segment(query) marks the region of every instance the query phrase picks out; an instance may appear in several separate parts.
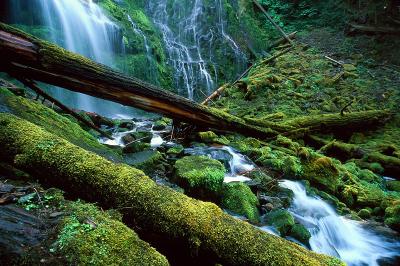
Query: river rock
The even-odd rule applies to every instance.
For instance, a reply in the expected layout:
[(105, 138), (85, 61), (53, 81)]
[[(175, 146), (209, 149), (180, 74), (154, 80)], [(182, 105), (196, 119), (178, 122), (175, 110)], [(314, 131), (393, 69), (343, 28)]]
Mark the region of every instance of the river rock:
[(225, 172), (225, 167), (219, 161), (203, 156), (187, 156), (176, 161), (174, 166), (175, 172), (174, 179), (178, 185), (182, 186), (190, 195), (203, 199), (208, 199), (214, 197), (222, 188)]
[(126, 153), (134, 153), (143, 151), (151, 148), (151, 145), (148, 143), (146, 143), (138, 141), (135, 141), (130, 143), (123, 148), (123, 152)]
[(258, 209), (259, 203), (258, 199), (247, 185), (241, 182), (233, 182), (223, 185), (222, 198), (221, 203), (222, 207), (240, 215), (242, 215), (248, 218), (250, 222), (255, 223), (259, 223), (259, 213)]

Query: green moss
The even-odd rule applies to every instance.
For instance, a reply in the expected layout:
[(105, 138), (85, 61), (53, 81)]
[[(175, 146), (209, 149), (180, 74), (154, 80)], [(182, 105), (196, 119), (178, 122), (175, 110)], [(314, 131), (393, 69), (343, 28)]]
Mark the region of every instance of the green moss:
[(163, 130), (168, 126), (167, 122), (166, 122), (163, 120), (157, 120), (153, 125), (153, 130)]
[(294, 238), (306, 245), (308, 245), (309, 241), (309, 240), (311, 237), (311, 235), (309, 231), (301, 224), (295, 224), (291, 227), (289, 235)]
[(365, 219), (367, 219), (371, 217), (371, 211), (368, 209), (361, 209), (357, 214), (360, 218)]
[(72, 143), (90, 151), (95, 152), (110, 159), (121, 161), (121, 156), (111, 149), (99, 143), (99, 141), (86, 131), (81, 128), (78, 124), (38, 102), (21, 97), (15, 96), (5, 89), (0, 89), (0, 105), (7, 109), (4, 111), (17, 115), (17, 116), (32, 122), (37, 125), (42, 127), (48, 131), (71, 142)]
[(205, 132), (199, 132), (198, 135), (201, 141), (207, 143), (212, 143), (216, 141), (214, 140), (216, 140), (218, 136), (213, 132), (212, 131), (209, 131)]
[[(187, 243), (188, 239), (196, 239), (198, 248), (216, 255), (221, 263), (232, 265), (265, 265), (274, 262), (284, 265), (291, 264), (314, 265), (345, 265), (327, 256), (314, 253), (297, 245), (258, 230), (251, 225), (237, 220), (226, 214), (214, 204), (195, 200), (165, 187), (159, 186), (140, 171), (123, 164), (115, 164), (99, 156), (79, 148), (56, 136), (47, 132), (31, 123), (8, 114), (0, 114), (0, 146), (4, 159), (11, 161), (17, 166), (34, 175), (44, 183), (62, 187), (70, 192), (76, 193), (89, 200), (99, 200), (103, 207), (123, 208), (130, 220), (145, 230), (165, 237), (171, 241), (176, 239)], [(37, 148), (37, 144), (50, 140), (54, 142), (51, 148), (43, 150)]]
[(58, 255), (65, 257), (69, 264), (74, 265), (169, 265), (167, 259), (148, 244), (140, 239), (135, 232), (127, 227), (120, 221), (116, 220), (106, 212), (103, 212), (93, 205), (89, 204), (84, 204), (78, 201), (67, 205), (66, 210), (68, 214), (61, 223), (58, 237), (51, 250)]
[(134, 153), (139, 152), (150, 149), (151, 147), (152, 146), (148, 143), (138, 141), (134, 141), (134, 142), (128, 144), (123, 148), (123, 152), (126, 153)]
[(295, 224), (294, 218), (293, 217), (288, 211), (284, 210), (275, 210), (268, 213), (265, 216), (265, 220), (267, 224), (276, 227), (276, 229), (280, 232), (281, 236), (285, 236), (289, 234), (291, 229)]
[(175, 145), (175, 146), (170, 148), (167, 150), (167, 154), (172, 155), (179, 155), (183, 153), (184, 149), (184, 147), (183, 146), (179, 144), (180, 145)]
[(393, 181), (387, 181), (386, 184), (387, 189), (390, 190), (398, 192), (400, 192), (400, 181), (396, 180), (391, 180)]
[(400, 231), (400, 201), (397, 201), (393, 203), (393, 205), (385, 209), (385, 221), (384, 219), (385, 224), (395, 230)]
[(205, 156), (186, 156), (181, 159), (177, 160), (175, 164), (175, 175), (178, 183), (182, 185), (186, 189), (188, 189), (189, 193), (195, 193), (201, 190), (205, 190), (205, 192), (218, 193), (221, 189), (224, 178), (225, 172), (225, 168), (223, 164), (216, 160), (209, 158)]
[(252, 223), (259, 223), (259, 214), (258, 210), (259, 202), (257, 197), (253, 193), (249, 187), (245, 184), (240, 182), (231, 182), (233, 183), (224, 184), (222, 192), (222, 196), (221, 205), (222, 207), (240, 215), (247, 217)]

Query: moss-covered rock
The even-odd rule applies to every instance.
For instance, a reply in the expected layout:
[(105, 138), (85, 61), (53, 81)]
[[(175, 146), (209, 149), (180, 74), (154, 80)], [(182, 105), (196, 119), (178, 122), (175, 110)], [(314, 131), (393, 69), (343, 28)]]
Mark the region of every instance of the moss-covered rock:
[(181, 145), (179, 144), (177, 145), (176, 145), (168, 149), (167, 152), (168, 155), (173, 155), (177, 156), (183, 153), (184, 149), (185, 148)]
[(392, 181), (387, 181), (386, 184), (387, 189), (393, 191), (400, 192), (400, 181), (396, 180), (390, 180)]
[(293, 217), (288, 211), (284, 210), (275, 210), (268, 213), (265, 216), (265, 222), (269, 225), (276, 227), (276, 229), (280, 232), (281, 236), (285, 236), (289, 234), (291, 229), (295, 225), (295, 221)]
[(163, 130), (168, 126), (167, 122), (163, 120), (158, 120), (153, 124), (153, 128), (152, 126), (153, 130), (154, 130), (158, 131)]
[(249, 186), (243, 183), (239, 182), (231, 182), (233, 183), (224, 184), (222, 192), (221, 206), (226, 209), (238, 214), (246, 217), (253, 223), (259, 223), (259, 213), (258, 209), (259, 203), (258, 198), (254, 195)]
[(361, 218), (364, 219), (367, 219), (371, 217), (371, 211), (368, 209), (364, 209), (366, 208), (362, 209), (356, 214)]
[(57, 239), (53, 246), (53, 252), (66, 258), (67, 262), (72, 265), (169, 265), (167, 259), (148, 244), (140, 239), (136, 233), (121, 222), (117, 220), (107, 212), (103, 212), (93, 205), (79, 202), (75, 202), (66, 205), (66, 210), (68, 213), (59, 226), (59, 231)]
[(225, 172), (225, 168), (222, 163), (216, 160), (209, 158), (205, 156), (186, 156), (181, 159), (177, 160), (175, 164), (175, 177), (178, 184), (179, 184), (188, 191), (188, 193), (201, 197), (217, 193), (221, 190), (224, 178)]
[(296, 239), (302, 243), (308, 246), (309, 240), (311, 237), (311, 236), (310, 232), (301, 224), (297, 224), (296, 222), (291, 228), (289, 234), (290, 236)]
[(385, 224), (395, 230), (400, 231), (400, 201), (395, 201), (392, 206), (386, 208), (385, 211), (385, 215), (384, 220)]
[(123, 148), (123, 152), (126, 153), (134, 153), (143, 151), (151, 148), (151, 145), (148, 143), (143, 142), (139, 141), (134, 141), (128, 144)]
[(214, 132), (210, 131), (205, 131), (207, 132), (199, 132), (198, 135), (201, 141), (201, 142), (208, 143), (214, 143), (215, 141), (218, 137)]

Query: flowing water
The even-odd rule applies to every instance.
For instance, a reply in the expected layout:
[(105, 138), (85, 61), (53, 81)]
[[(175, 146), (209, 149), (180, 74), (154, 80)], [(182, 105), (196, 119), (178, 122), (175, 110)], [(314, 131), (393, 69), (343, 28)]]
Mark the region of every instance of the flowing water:
[(400, 242), (392, 240), (364, 228), (361, 223), (339, 216), (332, 207), (321, 199), (307, 195), (305, 187), (301, 183), (287, 180), (280, 183), (280, 185), (293, 191), (294, 197), (292, 205), (289, 209), (297, 220), (305, 226), (310, 232), (312, 236), (309, 243), (313, 251), (339, 257), (349, 265), (368, 265), (373, 266), (378, 265), (378, 259), (400, 256)]
[[(216, 14), (206, 13), (206, 9), (203, 0), (186, 1), (176, 0), (172, 1), (164, 0), (149, 0), (148, 9), (154, 23), (161, 31), (169, 61), (175, 72), (174, 78), (176, 88), (180, 89), (179, 93), (193, 100), (197, 94), (203, 97), (210, 94), (218, 82), (217, 78), (218, 64), (215, 58), (214, 46), (217, 41), (222, 39), (225, 43), (221, 43), (220, 49), (227, 43), (237, 62), (238, 69), (243, 68), (246, 57), (232, 38), (227, 34), (225, 29), (226, 23), (224, 19), (224, 10), (221, 0), (217, 0), (213, 3), (207, 3), (207, 5), (213, 5), (213, 9)], [(206, 20), (215, 16), (215, 23)], [(213, 24), (217, 24), (215, 28)]]
[(159, 82), (157, 78), (157, 68), (154, 57), (152, 51), (150, 43), (147, 37), (144, 33), (133, 20), (129, 14), (127, 14), (128, 21), (131, 23), (133, 31), (143, 39), (144, 46), (146, 53), (147, 62), (147, 66), (148, 80), (157, 85), (159, 84)]
[[(114, 67), (114, 54), (123, 52), (124, 48), (119, 27), (108, 18), (103, 12), (100, 7), (91, 0), (59, 0), (55, 1), (49, 0), (11, 0), (11, 7), (13, 15), (13, 23), (20, 23), (24, 21), (28, 11), (31, 17), (37, 17), (31, 22), (45, 27), (49, 30), (48, 39), (70, 51), (75, 52), (90, 58), (98, 62), (109, 66)], [(130, 108), (111, 102), (97, 99), (93, 97), (82, 94), (71, 92), (58, 88), (54, 88), (50, 90), (54, 96), (70, 107), (98, 113), (112, 117), (123, 116), (131, 113)], [(25, 13), (20, 11), (25, 9)]]

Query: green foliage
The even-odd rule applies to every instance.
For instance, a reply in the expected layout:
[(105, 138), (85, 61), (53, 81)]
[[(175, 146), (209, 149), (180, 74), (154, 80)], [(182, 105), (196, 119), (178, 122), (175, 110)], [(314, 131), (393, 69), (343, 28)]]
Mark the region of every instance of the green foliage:
[(68, 204), (65, 208), (68, 214), (61, 223), (59, 233), (56, 241), (53, 245), (51, 251), (66, 258), (69, 264), (74, 265), (169, 265), (167, 259), (144, 241), (140, 240), (136, 233), (109, 214), (101, 211), (95, 206), (91, 204), (85, 204), (78, 201)]
[(257, 197), (253, 193), (249, 187), (245, 184), (240, 182), (233, 182), (223, 185), (221, 205), (222, 207), (240, 215), (247, 217), (252, 223), (259, 223), (259, 214), (258, 210), (259, 202)]

